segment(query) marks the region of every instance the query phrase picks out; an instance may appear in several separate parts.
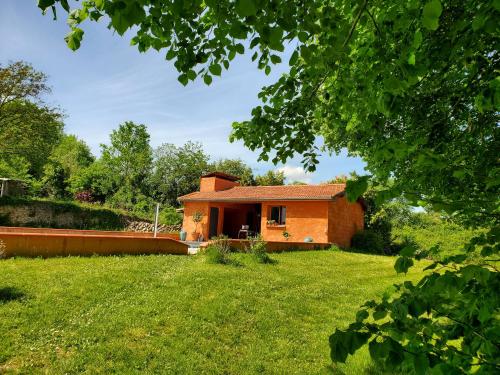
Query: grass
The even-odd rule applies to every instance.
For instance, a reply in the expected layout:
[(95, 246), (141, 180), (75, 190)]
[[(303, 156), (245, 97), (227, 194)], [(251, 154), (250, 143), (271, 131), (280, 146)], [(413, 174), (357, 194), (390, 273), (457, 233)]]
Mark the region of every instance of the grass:
[[(480, 229), (473, 230), (462, 227), (456, 224), (443, 221), (435, 221), (431, 225), (423, 226), (412, 226), (394, 227), (392, 231), (393, 235), (396, 239), (407, 236), (413, 238), (420, 248), (425, 249), (429, 249), (435, 245), (439, 245), (439, 250), (431, 254), (432, 258), (439, 260), (449, 256), (461, 253), (464, 245), (468, 243), (472, 237), (481, 233)], [(470, 256), (477, 256), (474, 253)]]
[(273, 254), (276, 264), (257, 264), (249, 254), (234, 254), (240, 266), (209, 264), (205, 256), (142, 256), (34, 259), (15, 258), (0, 261), (0, 373), (45, 373), (56, 374), (85, 372), (95, 374), (121, 373), (216, 373), (239, 374), (268, 373), (289, 374), (338, 373), (352, 374), (379, 373), (365, 350), (348, 360), (346, 365), (332, 367), (329, 358), (328, 336), (337, 328), (346, 327), (354, 318), (359, 305), (368, 299), (377, 298), (390, 285), (408, 278), (415, 280), (421, 276), (421, 270), (415, 269), (407, 276), (396, 275), (392, 267), (395, 258), (328, 251), (311, 251)]

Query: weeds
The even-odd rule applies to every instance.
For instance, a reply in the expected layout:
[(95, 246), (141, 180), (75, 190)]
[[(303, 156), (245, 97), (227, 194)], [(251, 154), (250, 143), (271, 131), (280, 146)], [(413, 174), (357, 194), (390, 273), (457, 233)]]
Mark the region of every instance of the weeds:
[(253, 237), (249, 237), (248, 242), (246, 249), (247, 252), (253, 255), (255, 259), (258, 263), (269, 264), (277, 262), (269, 256), (267, 252), (267, 244), (260, 235)]
[(230, 256), (231, 251), (230, 242), (227, 236), (219, 236), (214, 238), (206, 249), (205, 253), (210, 263), (219, 264), (229, 264), (233, 262)]

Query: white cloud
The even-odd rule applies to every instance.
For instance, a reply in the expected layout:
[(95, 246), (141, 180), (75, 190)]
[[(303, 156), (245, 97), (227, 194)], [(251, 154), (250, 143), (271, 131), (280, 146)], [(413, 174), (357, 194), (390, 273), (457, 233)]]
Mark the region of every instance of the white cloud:
[(276, 170), (283, 172), (288, 182), (292, 182), (297, 181), (307, 183), (311, 183), (312, 181), (313, 174), (305, 171), (303, 168), (298, 166), (296, 167), (288, 165), (286, 165)]

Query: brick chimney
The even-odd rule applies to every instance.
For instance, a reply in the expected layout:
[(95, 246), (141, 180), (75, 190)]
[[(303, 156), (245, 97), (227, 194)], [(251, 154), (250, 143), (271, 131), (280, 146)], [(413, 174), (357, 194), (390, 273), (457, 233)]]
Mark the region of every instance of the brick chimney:
[(207, 192), (216, 191), (227, 190), (233, 187), (241, 185), (237, 182), (239, 179), (239, 177), (233, 176), (225, 173), (219, 172), (213, 172), (202, 176), (200, 180), (200, 192)]

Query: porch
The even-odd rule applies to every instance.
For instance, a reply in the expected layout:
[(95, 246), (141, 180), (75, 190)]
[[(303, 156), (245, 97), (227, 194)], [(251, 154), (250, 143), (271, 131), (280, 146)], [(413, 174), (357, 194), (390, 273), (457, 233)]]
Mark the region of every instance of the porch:
[(250, 236), (254, 236), (261, 233), (262, 207), (261, 203), (212, 203), (209, 208), (208, 227), (208, 237), (209, 239), (219, 235), (224, 235), (232, 239), (246, 238)]

